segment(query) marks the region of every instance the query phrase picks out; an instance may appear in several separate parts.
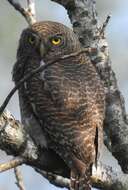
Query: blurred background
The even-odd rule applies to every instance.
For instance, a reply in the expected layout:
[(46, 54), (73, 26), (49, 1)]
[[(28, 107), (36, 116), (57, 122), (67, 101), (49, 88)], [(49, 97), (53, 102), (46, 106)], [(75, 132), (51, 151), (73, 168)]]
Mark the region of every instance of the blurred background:
[[(107, 15), (110, 14), (112, 15), (111, 21), (107, 27), (106, 34), (109, 45), (111, 58), (112, 62), (112, 66), (118, 80), (118, 84), (123, 95), (125, 97), (126, 109), (128, 112), (128, 48), (128, 0), (106, 0), (97, 0), (97, 10), (99, 15), (99, 19), (101, 23), (105, 20)], [(19, 37), (23, 28), (27, 27), (26, 21), (24, 19), (20, 14), (13, 9), (6, 0), (0, 0), (0, 87), (1, 91), (0, 96), (0, 105), (4, 99), (7, 95), (10, 90), (14, 85), (11, 79), (11, 75), (12, 67), (16, 59), (16, 53)], [(61, 6), (48, 0), (36, 0), (36, 6), (37, 16), (38, 20), (49, 20), (58, 21), (66, 25), (72, 27), (68, 17), (65, 9)], [(32, 190), (36, 189), (41, 190), (55, 190), (59, 189), (52, 185), (38, 174), (31, 168), (27, 166), (22, 166), (21, 169), (23, 174), (24, 180), (25, 185), (27, 190), (31, 189)], [(18, 189), (15, 183), (15, 178), (12, 170), (0, 174), (0, 190), (16, 190)], [(9, 103), (8, 108), (13, 114), (17, 119), (20, 119), (17, 94), (16, 94)], [(103, 159), (108, 163), (112, 165), (119, 171), (121, 171), (114, 159), (109, 160), (109, 155), (105, 149)], [(4, 162), (10, 159), (4, 152), (0, 151), (0, 162)], [(22, 3), (25, 3), (25, 0), (18, 0)]]

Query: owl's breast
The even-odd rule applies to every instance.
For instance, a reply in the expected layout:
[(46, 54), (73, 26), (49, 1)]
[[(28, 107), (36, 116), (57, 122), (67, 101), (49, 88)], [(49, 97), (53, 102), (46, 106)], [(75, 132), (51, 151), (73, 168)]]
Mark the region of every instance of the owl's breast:
[(68, 92), (65, 92), (65, 96), (63, 101), (64, 103), (64, 107), (69, 110), (73, 110), (77, 109), (78, 105), (79, 107), (80, 100), (81, 98), (79, 89), (75, 89), (71, 88), (66, 91)]
[(59, 68), (54, 66), (54, 70), (53, 67), (46, 71), (45, 75), (43, 76), (45, 80), (44, 85), (44, 90), (45, 92), (49, 92), (49, 101), (51, 101), (52, 105), (59, 111), (61, 111), (69, 113), (73, 112), (80, 108), (85, 101), (84, 102), (85, 96), (84, 98), (85, 86), (83, 85), (83, 81), (84, 79), (81, 80), (81, 76), (78, 71), (79, 70), (73, 69), (71, 71), (70, 67), (63, 69), (59, 67)]
[[(27, 85), (27, 89), (29, 93), (29, 98), (32, 103), (33, 108), (40, 118), (46, 118), (44, 119), (51, 123), (60, 124), (70, 123), (70, 121), (75, 122), (79, 122), (84, 123), (85, 119), (90, 120), (88, 119), (92, 117), (95, 119), (99, 113), (100, 105), (102, 100), (100, 94), (100, 86), (99, 79), (96, 78), (94, 71), (90, 72), (88, 65), (84, 64), (76, 64), (72, 63), (66, 64), (57, 63), (49, 67), (43, 72), (39, 74), (39, 73), (33, 77), (28, 81)], [(94, 113), (97, 112), (98, 114)], [(102, 111), (103, 107), (101, 110)]]

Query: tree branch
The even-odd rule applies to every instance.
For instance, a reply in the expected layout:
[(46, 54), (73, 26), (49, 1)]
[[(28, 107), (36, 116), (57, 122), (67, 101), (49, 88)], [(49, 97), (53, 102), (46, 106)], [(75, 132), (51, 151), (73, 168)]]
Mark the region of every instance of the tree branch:
[(102, 26), (100, 31), (99, 32), (99, 37), (104, 36), (105, 32), (105, 30), (108, 24), (111, 17), (112, 16), (108, 15), (105, 21)]
[(23, 6), (19, 3), (15, 2), (15, 0), (6, 0), (18, 11), (19, 11), (26, 20), (30, 26), (36, 22), (36, 16), (35, 12), (36, 14), (35, 9), (35, 1), (33, 0), (27, 0), (27, 3), (28, 7), (26, 9), (22, 7)]
[[(0, 167), (0, 171), (2, 172), (22, 164), (27, 164), (35, 168), (39, 172), (53, 184), (60, 187), (69, 187), (70, 180), (61, 176), (55, 174), (51, 171), (50, 173), (48, 166), (51, 164), (44, 161), (50, 162), (45, 158), (50, 156), (45, 151), (41, 150), (37, 147), (29, 136), (24, 129), (24, 126), (19, 122), (7, 111), (1, 115), (0, 120), (0, 148), (5, 151), (9, 154), (14, 155), (14, 156), (19, 155), (19, 157), (17, 157), (13, 160), (7, 163), (1, 164)], [(118, 173), (114, 171), (111, 167), (103, 165), (104, 164), (99, 163), (97, 169), (93, 169), (93, 173), (92, 180), (93, 186), (98, 187), (109, 190), (111, 189), (116, 190), (126, 190), (128, 187), (128, 176), (122, 173)], [(53, 164), (58, 163), (58, 159), (53, 157), (52, 162), (53, 160)]]
[(99, 31), (98, 27), (97, 14), (95, 6), (96, 2), (95, 0), (73, 0), (69, 1), (59, 0), (52, 0), (64, 6), (67, 10), (70, 19), (73, 26), (74, 31), (78, 36), (81, 43), (84, 47), (98, 47), (98, 52), (96, 56), (90, 56), (98, 71), (104, 83), (106, 95), (106, 105), (105, 130), (106, 134), (105, 139), (105, 143), (114, 156), (118, 161), (124, 172), (128, 173), (128, 121), (127, 117), (124, 103), (124, 99), (120, 92), (118, 87), (116, 78), (114, 73), (111, 67), (111, 63), (109, 55), (109, 51), (107, 41), (103, 35), (99, 36)]
[(28, 161), (29, 160), (36, 160), (38, 156), (38, 151), (36, 146), (30, 137), (29, 134), (27, 134), (23, 127), (23, 126), (19, 121), (15, 120), (15, 119), (10, 112), (6, 110), (3, 113), (0, 117), (0, 149), (4, 150), (8, 155), (18, 156), (15, 161), (15, 159), (9, 163), (7, 164), (10, 165), (12, 165), (12, 167), (15, 167), (22, 163), (24, 163)]
[(17, 157), (17, 158), (14, 159), (8, 162), (1, 164), (0, 165), (0, 173), (8, 170), (18, 166), (24, 163), (24, 159), (22, 158)]
[(23, 178), (20, 170), (17, 166), (16, 168), (15, 166), (14, 171), (17, 182), (16, 180), (16, 184), (19, 188), (19, 190), (25, 190), (24, 183), (23, 182)]
[(43, 176), (43, 177), (48, 179), (50, 183), (58, 187), (64, 187), (69, 189), (70, 185), (70, 179), (69, 178), (65, 178), (63, 177), (50, 172), (47, 172), (43, 170), (38, 169), (34, 169), (39, 173)]
[(100, 162), (99, 164), (98, 162), (98, 166), (97, 169), (93, 168), (93, 174), (92, 178), (93, 184), (94, 187), (99, 188), (102, 190), (127, 190), (128, 188), (128, 175), (123, 173), (124, 172), (120, 172), (118, 171), (117, 173), (116, 169), (112, 168), (112, 167), (105, 165)]
[[(94, 166), (93, 170), (93, 174), (92, 179), (93, 187), (99, 188), (103, 190), (127, 190), (128, 188), (128, 175), (126, 175), (121, 172), (117, 173), (116, 171), (113, 171), (112, 167), (111, 167), (104, 165), (100, 162), (99, 164), (98, 162), (97, 170)], [(50, 182), (51, 183), (59, 187), (65, 187), (69, 189), (70, 185), (70, 179), (59, 176), (52, 173), (43, 171), (38, 169), (35, 170), (43, 176), (43, 177), (47, 178)]]

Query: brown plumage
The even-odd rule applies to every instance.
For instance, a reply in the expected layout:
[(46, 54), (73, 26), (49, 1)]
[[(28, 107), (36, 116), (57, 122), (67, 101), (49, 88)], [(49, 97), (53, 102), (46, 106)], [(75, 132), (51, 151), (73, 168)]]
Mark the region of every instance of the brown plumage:
[[(50, 149), (57, 154), (59, 158), (63, 160), (71, 171), (71, 189), (80, 190), (91, 190), (90, 180), (92, 165), (96, 161), (99, 148), (102, 143), (104, 111), (104, 89), (100, 79), (96, 71), (89, 58), (86, 53), (57, 62), (48, 68), (44, 72), (34, 75), (29, 81), (25, 82), (23, 87), (19, 91), (19, 95), (22, 118), (23, 122), (27, 127), (27, 129), (36, 143), (42, 147), (46, 147), (46, 149)], [(56, 59), (64, 55), (79, 51), (81, 46), (77, 37), (72, 30), (59, 23), (47, 21), (34, 24), (32, 28), (28, 28), (22, 33), (17, 54), (17, 60), (13, 70), (13, 78), (16, 83), (25, 75), (33, 69), (37, 68), (42, 64), (46, 64), (51, 61)]]

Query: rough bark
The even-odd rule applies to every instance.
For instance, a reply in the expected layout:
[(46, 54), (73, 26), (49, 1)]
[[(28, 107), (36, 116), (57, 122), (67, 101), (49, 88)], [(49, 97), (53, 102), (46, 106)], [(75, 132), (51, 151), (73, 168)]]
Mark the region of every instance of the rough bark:
[(79, 39), (83, 47), (98, 47), (98, 54), (94, 56), (92, 54), (91, 58), (97, 69), (104, 83), (106, 94), (106, 114), (104, 128), (106, 133), (105, 136), (105, 143), (114, 156), (118, 161), (124, 172), (128, 173), (128, 121), (125, 110), (124, 99), (118, 87), (116, 78), (111, 66), (111, 61), (109, 55), (109, 51), (107, 42), (103, 34), (100, 36), (100, 28), (98, 28), (97, 12), (95, 6), (96, 1), (94, 0), (52, 0), (62, 5), (66, 8), (73, 27), (74, 32), (79, 36)]

